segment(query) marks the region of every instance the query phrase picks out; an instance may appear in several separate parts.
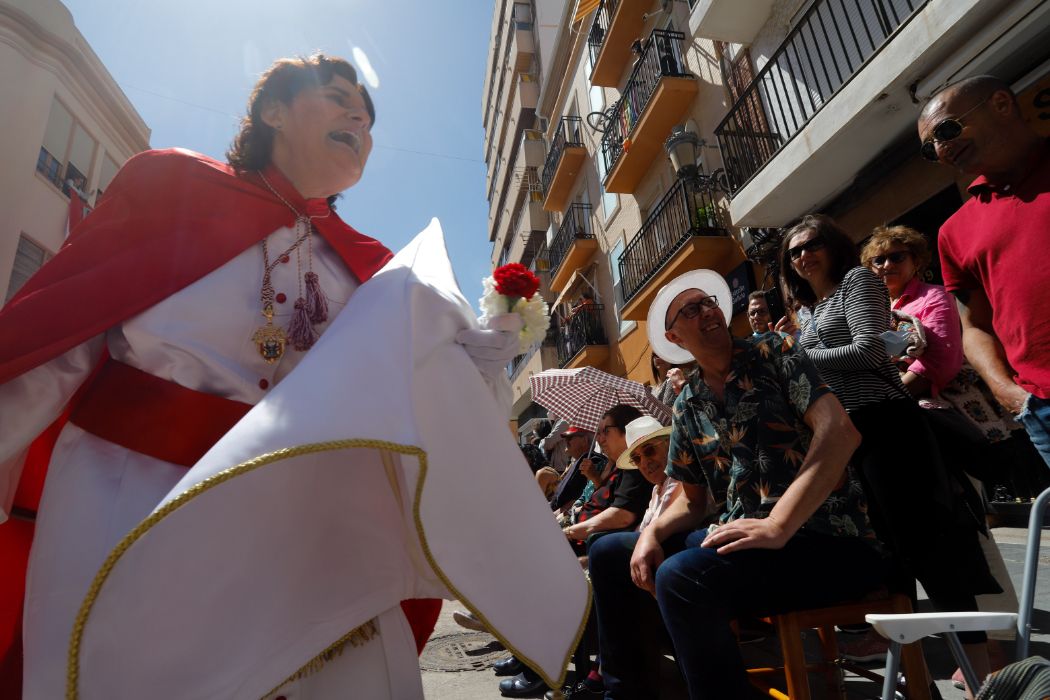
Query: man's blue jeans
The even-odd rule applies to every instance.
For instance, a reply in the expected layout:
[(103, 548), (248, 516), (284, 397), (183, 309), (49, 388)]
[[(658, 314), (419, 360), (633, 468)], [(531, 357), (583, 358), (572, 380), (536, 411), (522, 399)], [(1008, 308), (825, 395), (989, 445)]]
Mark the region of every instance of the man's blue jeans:
[(1030, 395), (1017, 419), (1023, 424), (1030, 437), (1031, 441), (1046, 463), (1050, 467), (1050, 401), (1038, 397), (1034, 395)]
[(861, 597), (884, 582), (886, 569), (883, 557), (869, 544), (857, 539), (799, 533), (781, 550), (752, 549), (721, 556), (713, 549), (699, 547), (706, 535), (706, 528), (664, 542), (665, 560), (656, 573), (656, 600), (631, 582), (629, 563), (638, 533), (618, 533), (600, 538), (588, 551), (598, 624), (602, 671), (607, 700), (638, 700), (656, 697), (658, 690), (644, 671), (653, 665), (648, 657), (661, 651), (638, 632), (646, 627), (646, 617), (659, 613), (673, 644), (674, 653), (691, 698), (746, 698), (755, 697), (729, 623), (735, 618), (819, 607)]

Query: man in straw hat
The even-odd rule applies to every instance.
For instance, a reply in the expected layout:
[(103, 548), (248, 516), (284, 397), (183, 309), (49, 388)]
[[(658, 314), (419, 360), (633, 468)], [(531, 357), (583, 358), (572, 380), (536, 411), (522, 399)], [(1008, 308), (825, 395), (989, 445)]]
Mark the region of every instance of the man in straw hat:
[(606, 698), (646, 698), (656, 695), (639, 660), (659, 650), (638, 634), (655, 599), (692, 698), (745, 698), (753, 695), (729, 622), (735, 617), (821, 606), (857, 597), (880, 585), (884, 577), (883, 559), (865, 514), (866, 506), (859, 484), (846, 472), (846, 464), (860, 440), (842, 407), (792, 337), (772, 332), (744, 340), (731, 337), (726, 326), (731, 313), (730, 290), (721, 275), (702, 269), (681, 275), (660, 290), (648, 313), (648, 335), (655, 353), (675, 365), (695, 359), (698, 364), (675, 403), (666, 472), (681, 482), (682, 494), (642, 532), (613, 534), (599, 540), (590, 549), (590, 570), (594, 587)]

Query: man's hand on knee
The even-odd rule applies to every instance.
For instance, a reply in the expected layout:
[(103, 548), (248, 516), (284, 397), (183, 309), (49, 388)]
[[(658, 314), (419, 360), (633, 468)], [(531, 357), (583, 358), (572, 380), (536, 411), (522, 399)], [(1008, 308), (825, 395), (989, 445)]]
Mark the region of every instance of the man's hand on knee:
[(785, 546), (791, 535), (771, 516), (764, 518), (741, 518), (719, 526), (704, 539), (700, 546), (705, 547), (716, 548), (719, 555), (745, 549), (779, 549)]
[(655, 577), (656, 571), (664, 559), (664, 553), (660, 543), (647, 532), (643, 532), (636, 543), (630, 563), (631, 578), (635, 585), (649, 592), (655, 596)]

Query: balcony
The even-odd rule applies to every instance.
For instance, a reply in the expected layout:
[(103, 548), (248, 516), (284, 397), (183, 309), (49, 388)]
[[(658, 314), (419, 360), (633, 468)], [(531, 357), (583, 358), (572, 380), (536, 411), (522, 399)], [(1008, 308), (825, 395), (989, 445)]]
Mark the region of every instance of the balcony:
[(544, 208), (548, 211), (563, 211), (571, 196), (573, 188), (587, 153), (582, 141), (581, 127), (583, 122), (579, 116), (563, 116), (559, 122), (543, 167), (542, 180), (544, 195)]
[(691, 11), (689, 25), (691, 33), (696, 36), (725, 42), (750, 45), (770, 16), (776, 0), (749, 0), (745, 2), (720, 2), (716, 0), (690, 0)]
[(746, 259), (742, 248), (724, 227), (721, 215), (710, 193), (696, 192), (687, 182), (678, 181), (663, 197), (621, 254), (618, 263), (625, 302), (620, 315), (626, 320), (645, 320), (650, 306), (658, 290), (673, 278), (691, 269), (705, 268), (726, 274)]
[(603, 0), (600, 4), (588, 35), (588, 46), (591, 56), (592, 72), (590, 78), (592, 86), (617, 87), (621, 77), (631, 58), (631, 45), (641, 34), (645, 23), (644, 16), (651, 8), (653, 0)]
[(731, 218), (737, 226), (780, 226), (805, 212), (820, 209), (851, 184), (895, 142), (915, 139), (915, 122), (923, 99), (951, 75), (960, 78), (982, 72), (994, 73), (1011, 56), (1033, 55), (1034, 46), (1046, 46), (1048, 4), (999, 0), (955, 0), (949, 3), (920, 0), (864, 0), (849, 4), (848, 16), (836, 0), (819, 0), (807, 9), (715, 130), (732, 186)]
[(511, 50), (510, 55), (513, 59), (513, 64), (516, 70), (523, 71), (528, 69), (532, 61), (535, 51), (535, 43), (531, 22), (514, 22), (511, 31)]
[(553, 292), (559, 292), (569, 280), (575, 270), (590, 259), (598, 247), (598, 243), (592, 231), (590, 218), (591, 204), (573, 203), (569, 207), (557, 232), (549, 246), (548, 256), (551, 279), (550, 287)]
[(556, 340), (558, 363), (560, 368), (571, 369), (586, 366), (603, 367), (608, 360), (610, 352), (607, 337), (601, 320), (604, 304), (591, 304), (576, 312), (569, 320), (557, 320)]
[(607, 192), (632, 193), (651, 165), (654, 158), (663, 151), (663, 144), (673, 126), (681, 122), (698, 91), (698, 81), (686, 71), (681, 50), (684, 35), (679, 32), (657, 30), (651, 34), (618, 102), (614, 106), (601, 143), (601, 149), (607, 174), (604, 185)]

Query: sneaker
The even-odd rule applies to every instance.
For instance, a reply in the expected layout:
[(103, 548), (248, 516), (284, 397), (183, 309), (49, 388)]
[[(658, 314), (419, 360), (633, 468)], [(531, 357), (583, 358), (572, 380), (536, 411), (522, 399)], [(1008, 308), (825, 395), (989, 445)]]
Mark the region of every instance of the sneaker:
[(889, 642), (872, 630), (860, 635), (839, 634), (838, 639), (839, 654), (843, 658), (858, 663), (885, 662), (889, 646)]
[(487, 630), (483, 623), (479, 620), (469, 611), (457, 611), (453, 611), (453, 618), (456, 623), (467, 629), (475, 631), (486, 632)]

